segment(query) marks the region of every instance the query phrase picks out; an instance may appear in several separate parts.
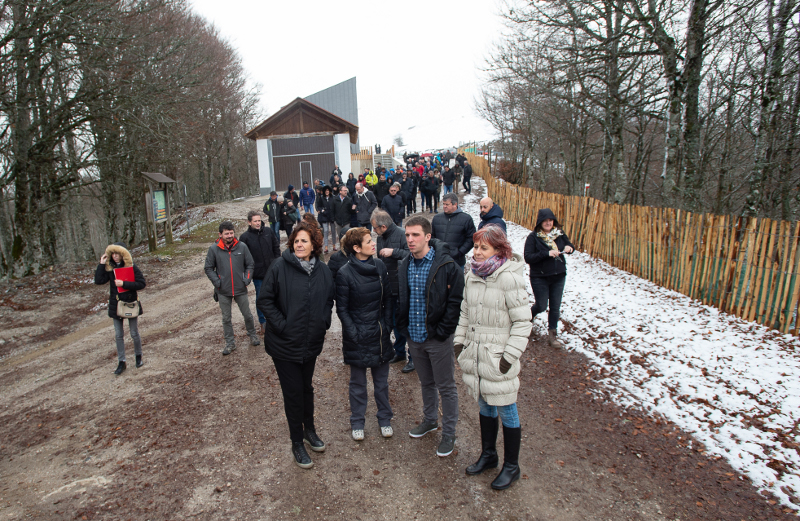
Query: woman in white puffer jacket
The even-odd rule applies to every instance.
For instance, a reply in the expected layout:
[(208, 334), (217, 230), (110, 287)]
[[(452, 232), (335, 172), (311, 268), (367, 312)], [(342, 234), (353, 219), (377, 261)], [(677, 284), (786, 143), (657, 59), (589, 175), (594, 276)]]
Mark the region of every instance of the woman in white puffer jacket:
[(521, 477), (518, 462), (521, 437), (521, 430), (516, 404), (519, 385), (520, 357), (526, 348), (531, 329), (531, 315), (525, 283), (523, 258), (518, 254), (513, 253), (504, 231), (498, 225), (487, 225), (473, 235), (474, 249), (469, 273), (466, 278), (460, 317), (454, 340), (456, 355), (463, 374), (463, 380), (472, 396), (479, 403), (482, 452), (478, 461), (466, 469), (467, 474), (474, 475), (499, 465), (496, 447), (499, 419), (503, 422), (504, 444), (504, 463), (501, 472), (492, 483), (492, 489), (504, 490)]

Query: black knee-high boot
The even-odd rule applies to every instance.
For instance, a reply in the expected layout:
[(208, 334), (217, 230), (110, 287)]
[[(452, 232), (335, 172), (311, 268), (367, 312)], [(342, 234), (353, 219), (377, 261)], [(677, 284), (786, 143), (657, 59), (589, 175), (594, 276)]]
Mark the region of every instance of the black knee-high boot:
[(496, 418), (480, 415), (480, 423), (482, 450), (480, 457), (476, 463), (466, 468), (466, 474), (471, 475), (476, 475), (481, 473), (487, 469), (498, 467), (498, 457), (496, 449), (496, 441), (498, 432), (499, 420)]
[(503, 490), (509, 488), (513, 482), (520, 478), (520, 471), (518, 461), (521, 439), (521, 427), (511, 428), (503, 426), (504, 442), (504, 463), (501, 472), (491, 484), (492, 488), (498, 490)]

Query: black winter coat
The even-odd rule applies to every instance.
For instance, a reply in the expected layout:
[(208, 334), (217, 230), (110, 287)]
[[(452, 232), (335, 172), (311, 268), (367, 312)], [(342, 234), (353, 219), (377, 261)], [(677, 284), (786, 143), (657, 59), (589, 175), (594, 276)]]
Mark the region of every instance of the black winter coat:
[(505, 221), (503, 219), (503, 211), (501, 207), (495, 203), (494, 203), (492, 207), (487, 213), (480, 216), (481, 221), (478, 227), (479, 231), (483, 227), (488, 224), (495, 224), (501, 227), (503, 231), (507, 234), (507, 229)]
[(348, 194), (342, 201), (341, 197), (335, 197), (333, 202), (334, 214), (334, 222), (340, 226), (350, 225), (351, 215), (353, 213), (352, 206), (352, 199)]
[[(455, 332), (459, 320), (461, 303), (463, 299), (464, 283), (463, 269), (456, 264), (448, 253), (448, 245), (437, 239), (431, 239), (430, 244), (435, 251), (435, 256), (426, 281), (426, 316), (425, 321), (428, 338), (443, 341)], [(406, 338), (410, 337), (408, 330), (410, 304), (409, 300), (408, 267), (414, 256), (410, 255), (400, 263), (398, 270), (399, 293), (398, 306), (397, 327)]]
[(447, 169), (443, 172), (442, 177), (442, 179), (444, 184), (449, 186), (453, 184), (455, 180), (455, 172), (451, 169)]
[(391, 185), (385, 181), (379, 181), (374, 188), (374, 193), (377, 202), (381, 203), (383, 200), (383, 198), (389, 194), (389, 189)]
[[(121, 301), (128, 302), (135, 302), (138, 298), (138, 291), (146, 288), (146, 282), (142, 272), (133, 262), (129, 252), (125, 248), (125, 253), (121, 262), (116, 264), (110, 254), (106, 264), (99, 264), (96, 269), (94, 283), (98, 285), (109, 283), (110, 287), (109, 303), (107, 312), (109, 317), (114, 318), (119, 318), (117, 315), (117, 296)], [(132, 266), (134, 271), (134, 281), (123, 281), (122, 287), (127, 292), (119, 293), (115, 282), (116, 278), (113, 269), (128, 266)], [(142, 313), (141, 301), (139, 304), (140, 314)]]
[(264, 277), (273, 260), (281, 256), (279, 237), (269, 228), (263, 225), (258, 231), (248, 226), (248, 230), (239, 237), (239, 241), (247, 245), (254, 262), (253, 275), (253, 280), (262, 280)]
[(467, 165), (463, 167), (463, 174), (465, 179), (470, 179), (473, 174), (473, 170), (471, 165), (467, 164)]
[(391, 294), (396, 297), (399, 293), (398, 271), (399, 263), (409, 255), (409, 250), (403, 229), (398, 226), (393, 224), (387, 228), (385, 232), (377, 237), (377, 252), (384, 248), (391, 248), (393, 251), (391, 256), (380, 258), (386, 266), (391, 284)]
[(278, 199), (272, 200), (270, 197), (265, 203), (263, 207), (263, 213), (267, 216), (269, 223), (280, 222), (280, 212), (281, 204), (276, 200)]
[[(544, 240), (536, 236), (536, 231), (530, 233), (526, 240), (524, 251), (524, 260), (530, 267), (530, 278), (538, 278), (561, 274), (567, 272), (566, 259), (563, 254), (556, 258), (550, 257), (549, 253), (550, 249), (547, 245)], [(553, 219), (555, 228), (561, 229), (553, 213), (550, 209), (543, 209), (538, 211), (536, 228), (546, 219)], [(574, 247), (565, 233), (554, 239), (559, 251), (563, 251), (566, 246)]]
[(360, 226), (365, 226), (370, 223), (371, 215), (373, 211), (377, 208), (377, 201), (374, 194), (370, 191), (365, 189), (363, 194), (357, 194), (352, 198), (357, 207), (356, 209), (358, 222)]
[(319, 223), (334, 222), (334, 196), (327, 197), (323, 196), (317, 198), (315, 205), (317, 212), (317, 219)]
[(283, 231), (287, 231), (290, 233), (294, 226), (300, 219), (297, 206), (295, 205), (290, 208), (288, 205), (288, 200), (284, 200), (283, 204), (280, 208), (280, 229)]
[(473, 247), (473, 236), (476, 230), (472, 216), (457, 208), (452, 214), (442, 213), (434, 216), (432, 223), (432, 237), (444, 241), (450, 248), (450, 256), (454, 259), (456, 263), (463, 267), (465, 264), (465, 256)]
[(385, 196), (382, 200), (381, 208), (389, 214), (395, 224), (400, 225), (402, 222), (405, 212), (405, 200), (399, 191), (398, 194), (394, 196), (390, 194)]
[(266, 318), (264, 342), (266, 352), (274, 358), (298, 363), (312, 359), (321, 353), (326, 332), (330, 328), (334, 294), (334, 283), (328, 266), (318, 257), (310, 275), (305, 270), (292, 252), (288, 249), (283, 251), (282, 256), (273, 262), (265, 277), (256, 305)]
[(327, 263), (328, 267), (331, 272), (332, 278), (335, 282), (337, 276), (338, 270), (346, 264), (348, 260), (346, 254), (340, 249), (332, 254)]
[(347, 181), (346, 181), (345, 185), (348, 189), (349, 193), (349, 195), (351, 195), (355, 193), (355, 185), (358, 183), (357, 178), (353, 177), (353, 178), (348, 177)]
[(377, 367), (393, 358), (394, 350), (390, 337), (391, 326), (392, 322), (388, 274), (384, 263), (379, 259), (370, 258), (363, 263), (353, 256), (349, 256), (348, 261), (338, 272), (336, 279), (336, 310), (342, 324), (343, 338), (343, 358), (345, 363), (357, 367)]
[(403, 193), (407, 194), (407, 196), (412, 196), (416, 187), (415, 182), (413, 178), (407, 176), (406, 180), (400, 180), (401, 185), (401, 189)]

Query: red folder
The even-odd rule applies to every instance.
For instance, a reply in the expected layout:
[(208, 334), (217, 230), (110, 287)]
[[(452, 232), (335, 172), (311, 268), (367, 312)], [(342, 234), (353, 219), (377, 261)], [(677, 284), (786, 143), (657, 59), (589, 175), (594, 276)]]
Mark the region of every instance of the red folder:
[[(115, 278), (118, 280), (127, 281), (134, 281), (135, 277), (133, 267), (123, 267), (121, 268), (115, 268), (114, 271)], [(118, 293), (122, 293), (129, 291), (121, 287), (117, 288)]]

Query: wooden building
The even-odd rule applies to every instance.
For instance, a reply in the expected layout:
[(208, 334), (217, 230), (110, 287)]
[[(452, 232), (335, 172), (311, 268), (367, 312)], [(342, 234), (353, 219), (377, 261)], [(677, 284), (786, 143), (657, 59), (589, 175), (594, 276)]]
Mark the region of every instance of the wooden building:
[(302, 98), (297, 98), (244, 135), (248, 138), (254, 140), (257, 146), (259, 177), (262, 196), (273, 190), (283, 193), (291, 183), (299, 190), (304, 180), (313, 185), (313, 179), (320, 179), (327, 184), (335, 164), (346, 174), (351, 171), (351, 144), (358, 143), (358, 126)]

